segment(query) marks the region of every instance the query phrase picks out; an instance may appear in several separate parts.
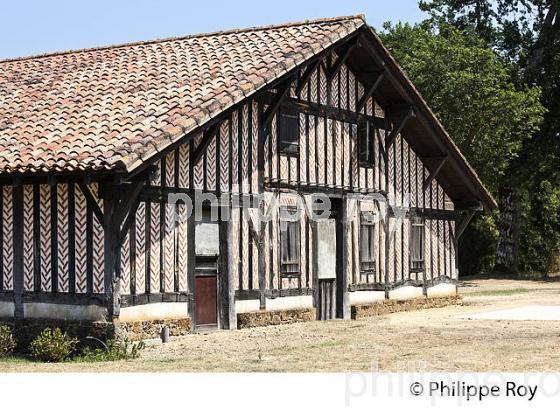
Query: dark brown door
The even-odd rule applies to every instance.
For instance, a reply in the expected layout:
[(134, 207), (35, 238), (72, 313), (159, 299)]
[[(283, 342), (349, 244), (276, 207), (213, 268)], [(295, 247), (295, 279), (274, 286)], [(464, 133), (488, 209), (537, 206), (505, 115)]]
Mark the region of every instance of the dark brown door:
[(218, 277), (217, 258), (213, 257), (197, 256), (195, 270), (195, 318), (196, 326), (217, 326), (218, 322), (217, 310)]
[(197, 326), (201, 325), (204, 326), (217, 325), (217, 278), (216, 274), (211, 276), (198, 276), (195, 278), (196, 282), (195, 287), (196, 291), (195, 302), (195, 318)]

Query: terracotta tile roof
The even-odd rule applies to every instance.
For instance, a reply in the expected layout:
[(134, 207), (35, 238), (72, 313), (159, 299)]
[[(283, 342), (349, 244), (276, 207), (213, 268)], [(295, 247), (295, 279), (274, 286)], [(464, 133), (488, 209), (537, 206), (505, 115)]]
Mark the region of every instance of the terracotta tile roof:
[(2, 61), (0, 69), (0, 173), (64, 172), (78, 170), (105, 170), (119, 168), (130, 170), (150, 156), (270, 82), (365, 24), (362, 16), (354, 16), (199, 35)]

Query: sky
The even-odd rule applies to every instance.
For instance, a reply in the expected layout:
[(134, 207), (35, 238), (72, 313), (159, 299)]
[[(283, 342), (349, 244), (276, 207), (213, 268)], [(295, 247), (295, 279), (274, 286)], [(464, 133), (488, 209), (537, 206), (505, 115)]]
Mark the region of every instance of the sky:
[(190, 1), (168, 0), (86, 0), (26, 0), (12, 1), (2, 0), (0, 4), (0, 59), (33, 55), (64, 50), (84, 48), (231, 29), (296, 21), (315, 18), (365, 14), (369, 24), (380, 30), (384, 21), (417, 23), (425, 17), (418, 7), (418, 0), (229, 0), (202, 0)]

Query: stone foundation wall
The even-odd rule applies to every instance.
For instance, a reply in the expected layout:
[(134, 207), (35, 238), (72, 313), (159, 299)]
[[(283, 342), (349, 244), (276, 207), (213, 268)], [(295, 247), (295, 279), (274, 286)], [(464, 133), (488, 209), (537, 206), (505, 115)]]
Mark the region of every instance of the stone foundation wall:
[(385, 300), (369, 304), (355, 305), (351, 307), (351, 318), (355, 319), (372, 316), (376, 316), (399, 312), (432, 308), (438, 308), (453, 305), (462, 305), (462, 297), (459, 295), (454, 295), (452, 296), (428, 298), (424, 297), (407, 300)]
[(17, 342), (17, 351), (24, 352), (28, 349), (30, 343), (46, 328), (59, 328), (70, 336), (84, 341), (88, 335), (103, 340), (114, 339), (116, 336), (114, 323), (98, 321), (91, 322), (81, 321), (47, 320), (49, 319), (19, 319), (17, 320), (0, 320), (0, 325), (8, 325), (12, 330), (13, 335)]
[(238, 329), (263, 326), (272, 325), (288, 324), (290, 323), (303, 322), (315, 320), (316, 316), (316, 312), (315, 308), (307, 308), (305, 309), (296, 309), (276, 311), (262, 311), (241, 313), (237, 314), (237, 323)]
[(169, 326), (171, 336), (180, 336), (185, 335), (191, 331), (192, 327), (191, 319), (186, 319), (172, 319), (122, 323), (117, 321), (113, 322), (99, 321), (73, 321), (38, 319), (0, 320), (0, 326), (5, 324), (10, 327), (17, 342), (17, 350), (20, 352), (26, 352), (31, 342), (46, 328), (59, 328), (70, 336), (76, 338), (81, 341), (86, 341), (88, 336), (94, 337), (104, 341), (111, 339), (123, 340), (125, 337), (133, 341), (152, 338), (159, 338), (162, 327)]
[(169, 329), (170, 336), (184, 336), (190, 332), (192, 328), (192, 322), (190, 318), (186, 318), (182, 319), (172, 319), (128, 322), (115, 322), (115, 326), (116, 332), (120, 338), (126, 337), (130, 340), (136, 341), (144, 339), (159, 338), (161, 333), (161, 329), (166, 325)]

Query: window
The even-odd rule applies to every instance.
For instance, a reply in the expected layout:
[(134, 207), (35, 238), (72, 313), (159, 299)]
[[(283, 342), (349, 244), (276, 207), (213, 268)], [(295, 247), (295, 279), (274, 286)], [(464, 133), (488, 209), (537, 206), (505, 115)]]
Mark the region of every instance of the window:
[(360, 233), (360, 270), (361, 274), (367, 275), (376, 273), (376, 255), (375, 226), (374, 222), (367, 214), (363, 214), (361, 218)]
[(285, 107), (282, 107), (278, 115), (279, 119), (278, 126), (278, 148), (280, 153), (286, 155), (295, 156), (299, 156), (299, 143), (300, 129), (299, 112), (295, 109), (289, 109)]
[(359, 159), (360, 166), (372, 167), (374, 164), (375, 157), (374, 152), (374, 146), (375, 130), (369, 121), (362, 121), (358, 126)]
[(411, 271), (415, 272), (424, 271), (424, 253), (425, 241), (424, 222), (422, 218), (413, 217), (411, 221), (411, 241), (410, 245), (411, 259)]
[(281, 224), (285, 224), (286, 229), (281, 229), (280, 234), (280, 241), (281, 273), (283, 276), (291, 277), (300, 275), (300, 221), (282, 221)]

